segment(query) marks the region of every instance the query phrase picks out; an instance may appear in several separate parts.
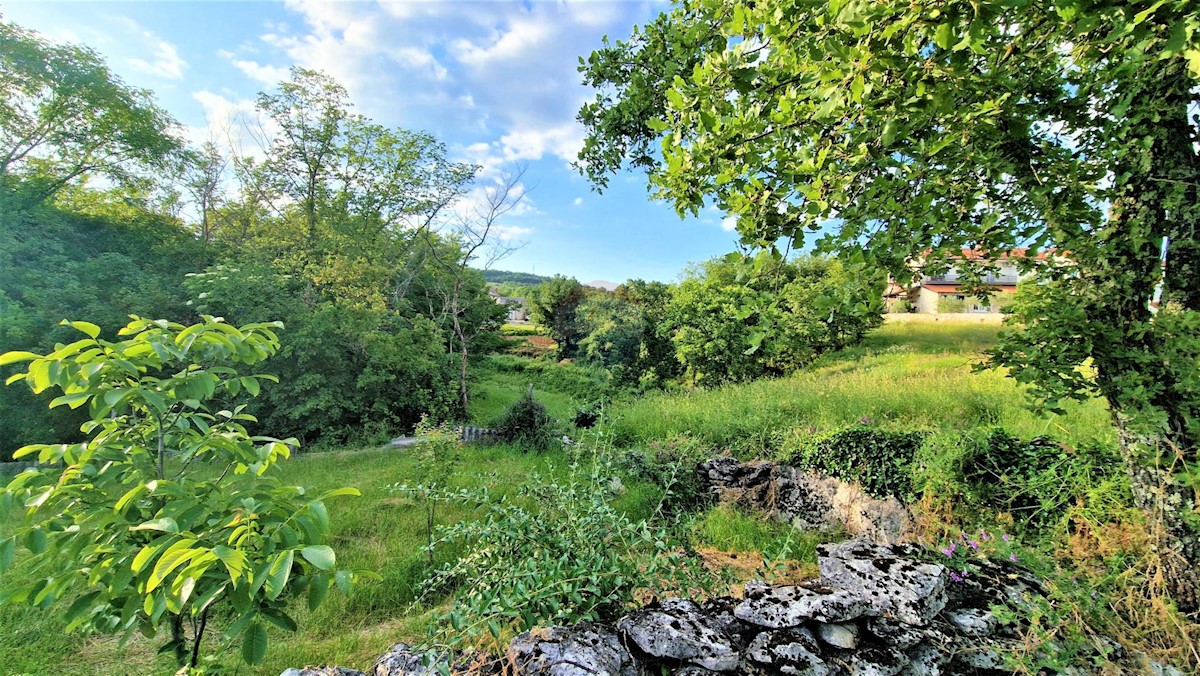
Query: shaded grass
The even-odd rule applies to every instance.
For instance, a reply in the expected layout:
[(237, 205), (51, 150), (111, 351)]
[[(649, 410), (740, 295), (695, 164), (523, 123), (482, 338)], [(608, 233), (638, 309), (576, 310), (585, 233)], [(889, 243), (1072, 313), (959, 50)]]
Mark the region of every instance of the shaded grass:
[(528, 391), (528, 386), (533, 385), (535, 398), (546, 406), (548, 412), (558, 420), (568, 422), (573, 419), (577, 409), (603, 394), (607, 387), (607, 380), (604, 374), (595, 370), (568, 364), (562, 364), (512, 355), (487, 355), (476, 363), (471, 373), (471, 422), (480, 425), (488, 425)]

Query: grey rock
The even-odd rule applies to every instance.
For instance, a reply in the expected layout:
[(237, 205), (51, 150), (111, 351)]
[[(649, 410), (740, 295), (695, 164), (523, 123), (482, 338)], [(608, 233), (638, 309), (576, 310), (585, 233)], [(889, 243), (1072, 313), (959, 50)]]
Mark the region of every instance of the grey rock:
[(994, 633), (996, 626), (996, 621), (991, 612), (973, 608), (964, 608), (943, 613), (943, 617), (953, 628), (959, 634), (972, 637), (985, 637)]
[(721, 673), (693, 665), (689, 665), (671, 672), (672, 676), (709, 676)]
[(855, 649), (859, 643), (859, 628), (857, 624), (849, 623), (842, 623), (838, 624), (818, 624), (817, 629), (817, 635), (823, 642), (838, 648), (850, 650)]
[(878, 647), (874, 646), (857, 651), (850, 659), (850, 672), (852, 676), (895, 676), (903, 671), (910, 663), (908, 656), (898, 649), (891, 647)]
[(906, 654), (910, 662), (901, 673), (905, 676), (939, 676), (943, 673), (942, 666), (948, 660), (943, 653), (933, 646), (927, 643), (921, 643), (909, 649)]
[(598, 625), (582, 624), (571, 628), (557, 627), (527, 631), (514, 638), (507, 651), (507, 659), (517, 672), (529, 676), (585, 676), (589, 675), (634, 676), (637, 672), (634, 662), (616, 634)]
[(906, 649), (920, 642), (924, 637), (923, 631), (909, 625), (885, 618), (870, 618), (866, 624), (867, 631), (884, 642), (902, 649)]
[(1005, 653), (1009, 652), (1016, 645), (1012, 642), (1003, 642), (988, 638), (971, 638), (956, 640), (951, 665), (961, 669), (997, 670), (1005, 668)]
[(807, 629), (798, 628), (763, 632), (756, 636), (745, 652), (741, 672), (749, 674), (786, 674), (798, 676), (828, 676), (833, 673), (833, 669), (821, 659), (819, 646), (815, 637)]
[(741, 620), (760, 626), (775, 629), (798, 626), (808, 620), (814, 620), (831, 623), (855, 619), (872, 612), (871, 601), (861, 595), (845, 589), (825, 587), (817, 584), (788, 585), (765, 588), (747, 586), (744, 601), (734, 609), (734, 615)]
[(689, 663), (715, 671), (731, 671), (737, 668), (740, 656), (730, 637), (713, 621), (700, 612), (700, 608), (691, 601), (671, 599), (656, 608), (652, 606), (630, 613), (617, 622), (617, 630), (642, 652), (657, 660)]
[(299, 669), (295, 668), (290, 668), (283, 671), (279, 676), (366, 676), (363, 672), (350, 668), (338, 666), (307, 666)]
[(804, 530), (824, 530), (837, 529), (879, 544), (895, 544), (911, 531), (912, 519), (908, 509), (896, 498), (877, 499), (867, 494), (860, 485), (792, 467), (781, 466), (775, 468), (775, 507), (778, 517)]
[(370, 672), (371, 676), (431, 676), (438, 673), (439, 665), (448, 665), (452, 658), (444, 653), (439, 654), (420, 650), (407, 644), (401, 643), (394, 645), (378, 659)]
[(868, 599), (874, 608), (903, 622), (915, 626), (924, 626), (945, 607), (947, 600), (945, 589), (947, 578), (946, 567), (905, 556), (909, 551), (900, 547), (882, 547), (860, 539), (818, 546), (818, 563), (822, 577), (826, 584), (847, 590), (860, 597)]

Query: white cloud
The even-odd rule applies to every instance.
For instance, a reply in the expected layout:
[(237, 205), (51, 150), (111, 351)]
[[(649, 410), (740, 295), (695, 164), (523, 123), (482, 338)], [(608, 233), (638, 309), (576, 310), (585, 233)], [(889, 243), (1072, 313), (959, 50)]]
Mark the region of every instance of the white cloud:
[(573, 206), (578, 207), (583, 205), (584, 203), (584, 198), (580, 197), (576, 197), (573, 202)]
[(180, 56), (176, 47), (155, 33), (144, 28), (134, 20), (122, 17), (116, 20), (125, 33), (122, 40), (136, 53), (125, 59), (126, 63), (135, 70), (160, 78), (178, 80), (183, 78), (184, 72), (190, 65)]
[(536, 228), (524, 226), (507, 225), (494, 226), (490, 234), (494, 235), (498, 240), (509, 242), (522, 239), (534, 233)]
[(731, 232), (736, 230), (738, 223), (738, 216), (735, 214), (731, 214), (722, 219), (720, 226), (724, 231)]
[(230, 54), (229, 59), (231, 64), (248, 77), (268, 87), (273, 87), (284, 81), (288, 80), (290, 76), (288, 68), (284, 67), (260, 64), (254, 61), (237, 59)]

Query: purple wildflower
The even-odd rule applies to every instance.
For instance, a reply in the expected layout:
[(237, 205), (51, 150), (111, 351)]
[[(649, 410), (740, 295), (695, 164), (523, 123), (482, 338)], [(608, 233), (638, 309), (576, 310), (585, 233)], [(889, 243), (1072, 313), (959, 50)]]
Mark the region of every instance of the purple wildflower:
[(1007, 533), (1003, 533), (1002, 536), (1003, 541), (1007, 543), (1008, 541), (1009, 543), (1010, 539)]
[(979, 543), (973, 540), (972, 540), (968, 542), (968, 546), (969, 546), (974, 550), (978, 550), (979, 548)]
[(1018, 558), (1016, 554), (1010, 554), (1009, 557), (1010, 561), (1015, 562), (1013, 563), (1018, 562)]
[(953, 555), (956, 550), (956, 546), (953, 542), (947, 547), (941, 548), (940, 550), (945, 556), (949, 557), (953, 556)]
[(950, 575), (951, 580), (957, 583), (963, 581), (963, 577), (957, 573), (951, 570)]
[(987, 540), (991, 538), (990, 534), (985, 530), (980, 528), (979, 533), (981, 539), (986, 541)]

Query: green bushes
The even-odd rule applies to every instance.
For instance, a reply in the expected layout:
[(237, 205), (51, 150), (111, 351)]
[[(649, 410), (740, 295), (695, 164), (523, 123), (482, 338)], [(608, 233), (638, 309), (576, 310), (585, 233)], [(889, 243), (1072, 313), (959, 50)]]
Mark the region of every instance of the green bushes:
[(1047, 437), (1022, 440), (1001, 429), (993, 429), (983, 438), (969, 441), (961, 461), (961, 475), (969, 499), (980, 507), (1011, 514), (1015, 525), (1022, 529), (1040, 530), (1059, 522), (1076, 499), (1106, 484), (1115, 475), (1122, 478), (1120, 455), (1108, 445), (1089, 443), (1072, 447)]
[(547, 450), (556, 443), (557, 431), (556, 422), (543, 405), (534, 398), (532, 391), (517, 401), (493, 424), (492, 428), (499, 440), (516, 444), (522, 447), (537, 450)]
[(867, 492), (876, 497), (895, 497), (905, 500), (913, 494), (912, 469), (914, 457), (924, 442), (925, 434), (921, 432), (892, 432), (862, 427), (857, 427), (841, 431), (812, 443), (791, 458), (791, 462), (801, 467), (823, 473), (845, 481), (859, 482)]
[[(443, 501), (484, 508), (482, 519), (442, 528), (436, 546), (462, 546), (465, 554), (433, 575), (428, 582), (431, 591), (458, 586), (459, 592), (447, 619), (456, 640), (489, 633), (496, 638), (538, 626), (613, 619), (635, 602), (635, 593), (643, 589), (659, 597), (669, 592), (688, 594), (712, 590), (715, 580), (697, 558), (689, 557), (674, 547), (667, 529), (630, 517), (612, 505), (619, 485), (612, 481), (615, 468), (602, 460), (586, 469), (576, 468), (561, 482), (531, 477), (531, 484), (521, 490), (531, 508), (510, 500), (493, 500), (486, 490), (426, 491)], [(398, 486), (394, 489), (404, 492), (424, 489)]]

